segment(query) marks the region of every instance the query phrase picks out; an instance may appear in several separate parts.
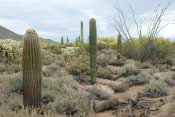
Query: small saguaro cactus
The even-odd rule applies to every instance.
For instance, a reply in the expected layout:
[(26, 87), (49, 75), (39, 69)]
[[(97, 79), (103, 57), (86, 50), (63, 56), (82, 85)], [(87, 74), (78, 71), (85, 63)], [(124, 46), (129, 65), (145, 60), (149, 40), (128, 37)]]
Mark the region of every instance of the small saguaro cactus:
[(67, 45), (69, 43), (69, 39), (67, 35)]
[(62, 35), (61, 38), (61, 44), (64, 44), (64, 40)]
[(36, 107), (40, 107), (41, 105), (41, 85), (42, 71), (42, 67), (41, 52), (39, 38), (36, 32), (32, 29), (28, 29), (24, 37), (23, 53), (22, 57), (22, 61), (23, 79), (23, 101), (24, 107), (32, 107), (32, 108)]
[(121, 53), (122, 45), (122, 38), (121, 40), (122, 36), (120, 33), (118, 36), (117, 44), (117, 48), (118, 52), (117, 57), (118, 61), (121, 57)]
[(91, 18), (89, 24), (89, 42), (90, 46), (89, 44), (90, 48), (90, 68), (91, 82), (92, 85), (96, 83), (96, 63), (97, 49), (97, 33), (96, 24), (96, 20), (93, 18)]
[(83, 22), (82, 20), (80, 26), (81, 24), (80, 35), (81, 46), (82, 46), (84, 42), (83, 33)]

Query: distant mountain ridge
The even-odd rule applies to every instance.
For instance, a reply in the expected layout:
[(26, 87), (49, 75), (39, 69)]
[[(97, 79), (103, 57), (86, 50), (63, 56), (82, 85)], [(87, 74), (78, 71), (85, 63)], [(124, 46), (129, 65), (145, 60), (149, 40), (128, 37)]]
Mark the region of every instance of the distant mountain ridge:
[[(23, 38), (23, 35), (20, 35), (4, 27), (0, 25), (0, 39), (7, 39), (20, 40)], [(41, 37), (41, 40), (45, 42), (57, 43), (53, 40), (51, 39), (45, 39)]]
[(22, 39), (22, 35), (20, 35), (4, 27), (0, 25), (0, 39), (11, 39), (18, 40)]

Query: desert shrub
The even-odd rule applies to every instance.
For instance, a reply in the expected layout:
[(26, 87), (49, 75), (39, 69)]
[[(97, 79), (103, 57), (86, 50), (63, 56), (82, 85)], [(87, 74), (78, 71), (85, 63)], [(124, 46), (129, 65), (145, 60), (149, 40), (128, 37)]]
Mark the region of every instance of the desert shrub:
[[(100, 38), (100, 39), (98, 39), (98, 42), (100, 42), (101, 43), (101, 45), (99, 44), (99, 46), (101, 46), (101, 48), (100, 49), (111, 48), (111, 49), (116, 49), (117, 48), (117, 42), (116, 42), (116, 39), (113, 38)], [(98, 46), (98, 43), (97, 43)], [(104, 45), (106, 45), (104, 46)], [(102, 46), (103, 45), (103, 46)]]
[(11, 78), (10, 79), (10, 83), (11, 91), (14, 92), (22, 92), (23, 87), (22, 80), (22, 73), (21, 72), (19, 73), (13, 74)]
[(22, 66), (18, 64), (8, 64), (7, 67), (7, 72), (10, 73), (16, 73), (21, 71), (21, 68)]
[(140, 61), (137, 65), (138, 67), (142, 69), (148, 69), (153, 67), (151, 63), (147, 61), (147, 62), (140, 63)]
[(23, 108), (22, 105), (22, 100), (19, 98), (15, 96), (15, 99), (14, 96), (12, 100), (11, 98), (8, 103), (8, 106), (11, 111), (16, 111), (22, 108)]
[(49, 94), (43, 94), (41, 98), (41, 102), (44, 104), (48, 104), (50, 102), (54, 102), (55, 98), (53, 95)]
[(97, 56), (97, 65), (99, 65), (103, 67), (106, 67), (107, 65), (108, 59), (106, 55), (104, 54), (100, 54), (102, 55)]
[[(162, 37), (157, 38), (153, 41), (149, 42), (149, 39), (146, 37), (144, 36), (139, 39), (137, 38), (132, 38), (132, 46), (133, 44), (134, 46), (134, 50), (129, 46), (131, 43), (129, 40), (125, 41), (123, 44), (123, 54), (129, 58), (132, 58), (143, 62), (144, 61), (150, 60), (159, 61), (163, 60), (168, 56), (171, 54), (172, 54), (172, 48), (173, 44), (172, 43), (169, 39), (161, 38)], [(148, 49), (144, 49), (147, 47), (148, 47)]]
[(117, 59), (113, 60), (109, 60), (108, 64), (110, 65), (117, 66), (124, 66), (125, 64), (125, 62), (121, 60), (115, 60)]
[(0, 40), (0, 49), (1, 47), (0, 52), (0, 61), (5, 62), (3, 63), (8, 63), (14, 61), (19, 54), (19, 43), (20, 42), (9, 39), (5, 39), (7, 40)]
[(69, 73), (73, 75), (88, 74), (89, 72), (89, 57), (85, 55), (80, 56), (79, 58), (75, 58), (67, 63), (66, 64), (66, 69)]
[(84, 116), (88, 116), (88, 114), (90, 110), (90, 103), (88, 99), (84, 93), (82, 92), (78, 92), (72, 91), (74, 92), (68, 92), (63, 95), (58, 96), (56, 101), (55, 104), (55, 108), (56, 112), (57, 112), (63, 115), (70, 115), (78, 117)]
[(91, 84), (91, 77), (88, 75), (81, 74), (77, 76), (74, 76), (74, 78), (75, 78), (77, 82), (84, 84)]
[(44, 79), (44, 90), (54, 91), (55, 93), (60, 94), (60, 95), (65, 93), (66, 92), (70, 90), (76, 90), (78, 89), (78, 85), (76, 81), (74, 80), (72, 76), (68, 75), (65, 75), (61, 77), (52, 78), (48, 79)]
[(112, 109), (116, 109), (115, 108), (119, 103), (118, 99), (116, 98), (110, 98), (109, 100), (105, 100), (99, 104), (97, 103), (99, 102), (95, 102), (94, 104), (94, 108), (95, 112), (101, 112)]
[(6, 71), (7, 69), (6, 65), (4, 63), (0, 63), (0, 71), (1, 73)]
[(109, 60), (115, 60), (116, 59), (117, 51), (112, 49), (104, 49), (100, 51), (99, 50), (99, 54), (104, 54), (108, 59)]
[(175, 86), (175, 79), (172, 78), (174, 77), (168, 77), (164, 79), (164, 81), (167, 85), (171, 86)]
[(102, 87), (96, 86), (92, 86), (94, 87), (90, 87), (87, 89), (85, 90), (90, 93), (90, 94), (89, 98), (95, 100), (108, 100), (111, 95), (106, 91), (101, 88)]
[(127, 77), (131, 75), (135, 75), (139, 74), (140, 71), (139, 70), (135, 64), (131, 63), (129, 64), (124, 65), (124, 66), (119, 72), (119, 76), (122, 77)]
[(98, 50), (107, 49), (108, 48), (107, 43), (99, 40), (98, 39), (97, 44)]
[(80, 53), (80, 48), (78, 47), (65, 47), (67, 48), (62, 48), (61, 50), (64, 57), (65, 61), (69, 61), (71, 59), (75, 56), (78, 56)]
[(42, 50), (42, 55), (43, 53), (42, 60), (43, 65), (46, 65), (47, 66), (53, 63), (54, 63), (55, 59), (55, 56), (57, 56), (52, 53), (50, 52), (52, 51), (46, 50)]
[(157, 81), (159, 80), (155, 81), (151, 81), (150, 84), (146, 85), (144, 91), (146, 96), (148, 97), (155, 98), (163, 96), (166, 96), (167, 94), (167, 88), (165, 87), (167, 87), (166, 83), (165, 83), (161, 81)]
[(119, 84), (111, 83), (109, 85), (114, 91), (115, 92), (125, 92), (129, 87), (130, 86), (126, 83)]
[(52, 44), (50, 48), (50, 51), (55, 54), (61, 54), (62, 53), (61, 49), (64, 48), (64, 45), (58, 44)]
[(60, 68), (58, 65), (52, 64), (48, 66), (43, 70), (43, 75), (47, 77), (51, 76), (59, 70)]
[(172, 116), (175, 115), (175, 102), (174, 102), (169, 106), (168, 111), (168, 113), (170, 117), (174, 117)]
[(126, 81), (126, 84), (127, 82), (130, 86), (135, 85), (141, 85), (149, 83), (149, 80), (154, 78), (154, 76), (153, 76), (148, 72), (141, 72), (141, 73), (135, 76), (132, 75), (131, 77), (130, 75)]
[(100, 67), (101, 68), (97, 69), (97, 76), (105, 79), (113, 79), (113, 75), (111, 71), (110, 70), (106, 68)]

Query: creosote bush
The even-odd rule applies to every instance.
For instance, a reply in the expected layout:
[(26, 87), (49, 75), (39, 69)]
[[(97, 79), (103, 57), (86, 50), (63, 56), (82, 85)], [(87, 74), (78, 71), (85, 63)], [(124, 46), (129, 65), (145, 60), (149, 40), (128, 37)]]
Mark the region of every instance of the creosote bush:
[(104, 90), (99, 86), (92, 86), (94, 87), (90, 87), (87, 89), (85, 90), (90, 93), (89, 97), (91, 98), (89, 99), (98, 100), (108, 100), (111, 95), (106, 91)]
[(113, 75), (111, 71), (110, 70), (106, 68), (100, 67), (101, 68), (97, 69), (97, 76), (105, 79), (113, 79)]
[(144, 91), (146, 96), (148, 97), (155, 98), (164, 96), (168, 95), (168, 92), (166, 91), (168, 91), (166, 87), (167, 87), (166, 83), (165, 83), (161, 81), (157, 81), (159, 80), (155, 81), (154, 80), (149, 82), (151, 83), (147, 85), (146, 84)]
[(127, 77), (131, 75), (135, 75), (139, 74), (140, 71), (139, 70), (135, 64), (131, 63), (129, 64), (124, 65), (124, 67), (120, 70), (119, 75), (121, 77)]

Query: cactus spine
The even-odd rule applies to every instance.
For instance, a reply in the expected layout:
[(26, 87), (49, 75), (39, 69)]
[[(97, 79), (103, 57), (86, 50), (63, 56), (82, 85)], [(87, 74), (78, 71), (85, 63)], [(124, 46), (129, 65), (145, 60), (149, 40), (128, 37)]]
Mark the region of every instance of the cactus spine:
[(122, 35), (120, 33), (118, 36), (117, 45), (117, 49), (118, 53), (117, 55), (117, 59), (118, 61), (121, 57), (121, 53), (122, 45)]
[(89, 27), (89, 42), (90, 46), (89, 44), (90, 48), (90, 68), (91, 82), (92, 85), (96, 83), (96, 62), (97, 48), (97, 36), (96, 25), (96, 21), (93, 17), (91, 20), (90, 18)]
[(81, 21), (81, 25), (80, 23), (81, 27), (80, 32), (80, 40), (81, 42), (80, 41), (81, 45), (82, 46), (84, 42), (83, 33), (83, 21)]
[(62, 35), (61, 38), (61, 44), (64, 44), (64, 40)]
[(24, 107), (40, 107), (41, 105), (41, 87), (42, 69), (41, 54), (39, 38), (37, 34), (34, 29), (30, 29), (28, 30), (27, 30), (25, 35), (24, 37), (23, 54), (22, 58), (23, 64), (22, 62), (23, 76), (23, 101)]

